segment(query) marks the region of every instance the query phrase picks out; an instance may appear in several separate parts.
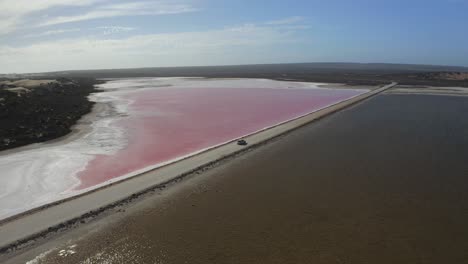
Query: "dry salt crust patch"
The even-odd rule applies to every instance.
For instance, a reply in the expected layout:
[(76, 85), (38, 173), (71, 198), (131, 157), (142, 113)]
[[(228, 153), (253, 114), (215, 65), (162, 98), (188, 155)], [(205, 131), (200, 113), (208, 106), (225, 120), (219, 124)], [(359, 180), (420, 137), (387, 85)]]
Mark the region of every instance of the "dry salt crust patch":
[(52, 202), (71, 197), (105, 185), (175, 161), (221, 144), (318, 110), (362, 94), (368, 91), (364, 89), (340, 89), (320, 88), (320, 83), (312, 83), (277, 81), (262, 79), (215, 79), (193, 78), (133, 78), (111, 80), (98, 86), (103, 91), (91, 95), (90, 100), (100, 104), (109, 105), (100, 111), (89, 125), (89, 130), (78, 137), (55, 144), (39, 144), (34, 148), (21, 149), (15, 152), (0, 153), (0, 220)]

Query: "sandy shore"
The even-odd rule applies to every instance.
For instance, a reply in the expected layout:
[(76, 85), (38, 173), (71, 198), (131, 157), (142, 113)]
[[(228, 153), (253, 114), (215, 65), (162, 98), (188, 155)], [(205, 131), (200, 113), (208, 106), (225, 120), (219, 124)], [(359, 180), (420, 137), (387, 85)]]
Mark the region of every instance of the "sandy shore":
[(42, 147), (48, 147), (59, 146), (73, 141), (89, 133), (91, 130), (90, 124), (95, 120), (96, 120), (98, 115), (103, 112), (110, 111), (111, 105), (107, 103), (95, 103), (92, 108), (91, 112), (81, 117), (77, 122), (77, 123), (70, 128), (71, 132), (64, 136), (44, 142), (36, 143), (31, 144), (11, 149), (4, 150), (0, 151), (0, 156), (10, 155), (16, 153), (36, 149)]

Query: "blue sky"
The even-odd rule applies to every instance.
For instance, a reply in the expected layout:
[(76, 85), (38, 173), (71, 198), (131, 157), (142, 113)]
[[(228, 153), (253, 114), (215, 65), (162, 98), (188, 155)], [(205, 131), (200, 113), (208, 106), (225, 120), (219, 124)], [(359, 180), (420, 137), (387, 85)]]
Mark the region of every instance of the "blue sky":
[(457, 65), (468, 66), (468, 0), (409, 0), (405, 1), (361, 0), (348, 1), (328, 0), (269, 1), (172, 0), (150, 1), (146, 0), (0, 0), (0, 72), (36, 72), (60, 70), (170, 66), (305, 62), (376, 62)]

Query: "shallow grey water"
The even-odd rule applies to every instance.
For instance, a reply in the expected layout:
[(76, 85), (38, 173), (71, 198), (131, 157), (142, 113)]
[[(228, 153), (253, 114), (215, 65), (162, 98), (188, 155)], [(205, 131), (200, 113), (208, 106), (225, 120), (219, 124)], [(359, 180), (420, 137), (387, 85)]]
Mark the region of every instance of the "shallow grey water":
[[(468, 97), (416, 95), (382, 95), (373, 99), (304, 127), (271, 144), (264, 146), (204, 174), (187, 180), (141, 202), (120, 215), (121, 220), (113, 221), (90, 235), (75, 239), (51, 252), (36, 263), (464, 263), (468, 263), (468, 121)], [(74, 244), (73, 254), (59, 254)]]

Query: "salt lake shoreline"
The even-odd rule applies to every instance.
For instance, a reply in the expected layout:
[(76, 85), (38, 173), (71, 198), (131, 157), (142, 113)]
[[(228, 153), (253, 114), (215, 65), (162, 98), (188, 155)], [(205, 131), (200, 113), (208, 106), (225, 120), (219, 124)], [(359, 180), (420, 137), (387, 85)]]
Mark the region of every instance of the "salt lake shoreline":
[[(323, 91), (329, 90), (324, 87), (328, 85), (332, 88), (337, 88), (329, 84), (301, 82), (288, 82), (265, 79), (233, 78), (224, 79), (212, 78), (169, 78), (148, 78), (114, 79), (99, 85), (100, 92), (89, 95), (89, 99), (97, 105), (91, 114), (84, 117), (69, 135), (46, 143), (34, 144), (8, 152), (9, 155), (0, 155), (0, 164), (5, 173), (0, 214), (0, 223), (15, 219), (25, 214), (63, 202), (77, 196), (142, 173), (189, 157), (224, 144), (235, 138), (258, 132), (283, 122), (319, 110), (313, 107), (298, 115), (293, 115), (240, 134), (236, 134), (205, 146), (200, 146), (190, 151), (181, 153), (175, 157), (158, 161), (154, 160), (144, 166), (134, 168), (131, 172), (117, 175), (105, 181), (86, 188), (78, 188), (82, 181), (77, 173), (85, 169), (93, 156), (101, 154), (110, 155), (126, 146), (126, 136), (122, 134), (121, 128), (117, 127), (113, 122), (126, 117), (129, 105), (134, 103), (126, 95), (135, 91), (145, 91), (153, 89), (145, 86), (146, 82), (151, 81), (151, 87), (162, 88), (172, 86), (189, 88), (200, 85), (223, 87), (228, 88), (233, 81), (237, 88), (251, 88), (252, 84), (265, 88), (275, 88), (275, 87), (300, 89), (319, 88)], [(361, 94), (368, 91), (369, 87), (358, 87), (350, 86), (351, 94)]]
[[(91, 112), (83, 117), (72, 129), (72, 133), (58, 139), (42, 143), (37, 143), (0, 153), (0, 157), (7, 160), (5, 173), (16, 173), (17, 178), (24, 178), (22, 181), (27, 183), (28, 194), (38, 190), (42, 192), (35, 194), (35, 198), (28, 203), (24, 203), (33, 194), (24, 196), (17, 195), (11, 200), (10, 188), (5, 190), (3, 204), (5, 209), (0, 216), (0, 224), (66, 201), (87, 193), (154, 169), (182, 160), (230, 142), (235, 139), (231, 138), (227, 141), (222, 141), (204, 148), (197, 148), (196, 151), (184, 153), (176, 158), (165, 160), (161, 163), (152, 163), (144, 167), (140, 167), (131, 172), (84, 189), (74, 189), (79, 186), (80, 180), (75, 173), (86, 165), (73, 165), (73, 169), (66, 165), (59, 165), (63, 162), (69, 163), (68, 159), (75, 156), (84, 150), (87, 156), (98, 154), (112, 154), (107, 151), (101, 152), (92, 146), (103, 143), (108, 146), (113, 146), (110, 151), (117, 150), (124, 140), (117, 138), (115, 133), (119, 128), (103, 120), (118, 120), (120, 115), (126, 115), (127, 108), (132, 102), (117, 95), (122, 92), (138, 90), (143, 91), (149, 89), (139, 85), (154, 78), (125, 79), (110, 79), (106, 81), (117, 81), (117, 86), (121, 86), (120, 81), (124, 81), (123, 89), (115, 87), (106, 87), (102, 79), (96, 88), (99, 92), (88, 95), (89, 100), (95, 104)], [(352, 90), (368, 91), (372, 87), (366, 86), (353, 86), (343, 85), (337, 86), (332, 84), (301, 82), (287, 82), (264, 79), (236, 78), (216, 78), (188, 77), (171, 78), (155, 78), (159, 80), (167, 81), (171, 84), (157, 85), (153, 86), (159, 88), (182, 85), (181, 81), (189, 80), (188, 87), (200, 81), (209, 86), (217, 86), (226, 80), (237, 82), (240, 88), (252, 87), (250, 81), (259, 82), (260, 86), (267, 88), (279, 87), (292, 87), (300, 89), (319, 88), (324, 90), (329, 89), (346, 88)], [(29, 164), (31, 160), (37, 160), (39, 163), (21, 165), (21, 169), (26, 166), (27, 171), (9, 171), (8, 160), (16, 162), (25, 162)], [(280, 124), (281, 123), (271, 123), (264, 127), (260, 127), (245, 134), (237, 134), (236, 138), (259, 132)], [(47, 192), (45, 198), (40, 195), (48, 185), (39, 181), (52, 182), (55, 187)], [(51, 166), (60, 166), (52, 169), (59, 172), (60, 176), (55, 172), (44, 174), (44, 170)], [(114, 130), (113, 135), (102, 134), (101, 128)], [(13, 178), (7, 176), (5, 186), (11, 186)], [(66, 150), (69, 155), (64, 160), (61, 154), (55, 154)], [(46, 163), (40, 161), (45, 155), (50, 157)], [(300, 117), (296, 115), (281, 121), (294, 119)], [(82, 163), (87, 161), (77, 160), (74, 163)], [(15, 206), (20, 200), (23, 204)], [(66, 185), (59, 185), (63, 180)], [(36, 176), (30, 175), (32, 170)], [(74, 145), (71, 149), (67, 144)], [(59, 163), (55, 165), (48, 165), (51, 163)], [(316, 110), (305, 112), (308, 114)], [(36, 155), (38, 151), (43, 154)], [(30, 158), (25, 161), (23, 157)]]
[[(220, 164), (204, 173), (187, 177), (167, 188), (156, 190), (127, 204), (115, 208), (103, 216), (19, 251), (4, 263), (23, 263), (27, 261), (52, 264), (69, 263), (131, 262), (146, 263), (337, 263), (416, 263), (423, 258), (427, 263), (467, 263), (468, 228), (466, 164), (468, 145), (464, 132), (468, 126), (468, 121), (463, 116), (468, 108), (467, 97), (423, 95), (396, 95), (387, 92), (300, 128)], [(451, 133), (447, 133), (447, 127), (453, 128)]]
[[(141, 176), (157, 173), (164, 174), (165, 177), (150, 177), (145, 181), (140, 180), (139, 187), (131, 190), (127, 187), (122, 188), (122, 184), (112, 183), (76, 196), (44, 206), (0, 222), (1, 230), (0, 252), (4, 252), (36, 237), (65, 228), (69, 225), (79, 222), (84, 218), (88, 218), (100, 213), (152, 188), (172, 182), (188, 174), (200, 170), (230, 156), (246, 150), (234, 144), (237, 139), (230, 142), (191, 156), (159, 168), (154, 171), (144, 173), (138, 177), (123, 179), (120, 183), (130, 184)], [(386, 86), (318, 111), (278, 125), (245, 137), (251, 143), (247, 148), (251, 148), (268, 140), (345, 107), (358, 102), (392, 87), (397, 84), (393, 83)], [(86, 132), (87, 126), (92, 119), (96, 117), (103, 107), (110, 107), (104, 103), (97, 103), (92, 112), (86, 115), (74, 128), (72, 133), (67, 136), (62, 140), (71, 140)], [(95, 196), (106, 197), (105, 202), (94, 204)], [(60, 144), (64, 142), (58, 141), (42, 144)], [(67, 205), (68, 203), (82, 204), (80, 206)], [(21, 235), (14, 231), (22, 230)], [(111, 202), (108, 197), (113, 197)], [(95, 207), (90, 209), (90, 204)], [(41, 219), (37, 222), (34, 218)], [(227, 150), (219, 150), (224, 147)], [(107, 191), (107, 194), (100, 194)], [(155, 182), (156, 178), (160, 180)], [(46, 212), (51, 210), (55, 212)]]

